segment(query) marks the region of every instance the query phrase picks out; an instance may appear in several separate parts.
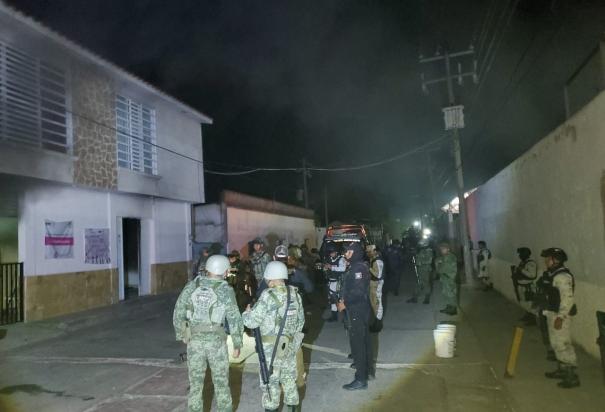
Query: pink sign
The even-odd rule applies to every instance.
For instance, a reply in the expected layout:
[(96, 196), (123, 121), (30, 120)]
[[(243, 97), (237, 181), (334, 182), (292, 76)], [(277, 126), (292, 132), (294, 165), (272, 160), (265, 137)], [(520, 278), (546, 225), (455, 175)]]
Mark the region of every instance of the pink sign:
[(74, 241), (73, 237), (57, 236), (46, 236), (45, 239), (45, 245), (50, 246), (72, 246), (74, 245)]

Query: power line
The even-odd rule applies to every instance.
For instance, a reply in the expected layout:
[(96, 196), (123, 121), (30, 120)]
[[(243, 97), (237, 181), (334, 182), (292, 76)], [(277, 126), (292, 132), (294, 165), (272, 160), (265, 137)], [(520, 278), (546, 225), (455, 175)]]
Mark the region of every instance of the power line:
[[(71, 110), (66, 110), (66, 112), (97, 125), (122, 134), (136, 140), (194, 162), (201, 165), (205, 173), (224, 176), (242, 176), (260, 172), (288, 171), (299, 172), (304, 169), (300, 167), (285, 167), (279, 168), (257, 167), (238, 165), (209, 161), (206, 163), (213, 163), (219, 165), (229, 165), (230, 167), (245, 168), (249, 168), (249, 170), (237, 171), (220, 171), (209, 169), (204, 166), (204, 161), (192, 157), (149, 141), (137, 136), (120, 131), (116, 127), (108, 125)], [(440, 137), (416, 148), (399, 154), (390, 158), (358, 166), (331, 168), (308, 167), (307, 170), (314, 171), (335, 172), (354, 171), (376, 167), (396, 161), (422, 151), (429, 147), (442, 142), (446, 137)]]

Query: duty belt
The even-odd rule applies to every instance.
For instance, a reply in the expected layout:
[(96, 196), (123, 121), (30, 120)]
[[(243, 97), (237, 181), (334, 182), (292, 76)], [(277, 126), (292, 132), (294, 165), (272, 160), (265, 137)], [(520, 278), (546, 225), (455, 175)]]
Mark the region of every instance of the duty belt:
[(190, 326), (192, 334), (193, 333), (209, 333), (224, 332), (225, 331), (223, 325), (213, 324), (194, 324)]
[[(262, 336), (262, 342), (268, 344), (273, 344), (276, 342), (277, 336), (271, 335), (267, 335), (269, 336)], [(290, 343), (292, 341), (293, 337), (288, 335), (283, 335), (280, 339), (280, 341), (285, 338), (286, 343)]]

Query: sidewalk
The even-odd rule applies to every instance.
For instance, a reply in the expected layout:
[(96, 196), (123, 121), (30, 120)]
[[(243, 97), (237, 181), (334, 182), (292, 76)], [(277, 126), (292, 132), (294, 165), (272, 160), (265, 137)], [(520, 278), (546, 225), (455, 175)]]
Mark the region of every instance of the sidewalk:
[[(383, 331), (377, 336), (378, 358), (376, 380), (370, 382), (368, 390), (349, 393), (340, 387), (352, 379), (353, 371), (349, 366), (347, 336), (340, 323), (324, 323), (321, 319), (323, 296), (317, 296), (307, 310), (312, 312), (305, 347), (305, 359), (309, 368), (306, 388), (303, 393), (303, 411), (445, 411), (449, 412), (518, 411), (567, 411), (571, 408), (580, 411), (602, 411), (605, 404), (605, 391), (599, 362), (579, 351), (582, 387), (571, 390), (558, 389), (555, 382), (543, 378), (543, 372), (554, 366), (544, 359), (544, 349), (536, 328), (527, 329), (522, 343), (516, 377), (509, 380), (502, 377), (516, 319), (521, 316), (520, 309), (495, 292), (484, 293), (465, 286), (462, 291), (461, 314), (453, 319), (440, 314), (441, 303), (438, 292), (430, 305), (404, 303), (412, 284), (404, 282), (404, 292), (398, 297), (389, 297)], [(188, 382), (185, 365), (178, 361), (178, 355), (185, 347), (174, 339), (171, 322), (174, 295), (149, 298), (58, 320), (9, 327), (11, 348), (0, 349), (0, 410), (10, 412), (64, 412), (185, 411)], [(257, 366), (252, 362), (231, 367), (231, 387), (236, 411), (261, 411)], [(457, 353), (454, 359), (435, 358), (432, 331), (439, 322), (448, 320), (458, 324)], [(207, 378), (206, 410), (211, 410), (212, 399), (211, 383)]]

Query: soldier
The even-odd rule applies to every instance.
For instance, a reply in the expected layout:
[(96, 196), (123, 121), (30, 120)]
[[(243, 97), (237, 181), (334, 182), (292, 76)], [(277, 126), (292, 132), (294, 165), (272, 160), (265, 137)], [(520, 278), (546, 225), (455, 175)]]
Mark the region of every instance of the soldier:
[(364, 252), (359, 242), (352, 242), (346, 248), (345, 257), (349, 264), (348, 268), (343, 277), (340, 300), (337, 306), (340, 312), (346, 311), (345, 317), (348, 317), (350, 345), (355, 369), (355, 379), (342, 387), (347, 390), (367, 389), (368, 378), (376, 375), (373, 369), (373, 354), (370, 337), (369, 325), (371, 310), (369, 293), (370, 281), (370, 271), (364, 259)]
[(301, 298), (296, 288), (285, 283), (288, 278), (288, 271), (285, 263), (274, 261), (268, 264), (263, 274), (268, 286), (263, 292), (253, 308), (248, 307), (243, 316), (244, 325), (250, 329), (260, 328), (265, 356), (271, 363), (268, 367), (270, 373), (268, 388), (263, 390), (262, 403), (266, 411), (278, 411), (281, 393), (280, 383), (284, 391), (284, 401), (289, 412), (296, 412), (298, 408), (299, 398), (297, 383), (297, 354), (302, 344), (303, 335), (301, 331), (304, 325), (304, 311)]
[(391, 245), (387, 248), (386, 253), (387, 285), (387, 289), (397, 297), (399, 294), (401, 275), (403, 263), (403, 254), (400, 241), (398, 239), (394, 239)]
[(537, 278), (537, 264), (531, 257), (531, 250), (526, 247), (521, 247), (516, 250), (520, 260), (519, 265), (511, 267), (513, 285), (515, 289), (515, 293), (518, 300), (524, 308), (526, 313), (520, 320), (525, 322), (527, 326), (536, 324), (536, 318), (531, 309), (535, 293), (535, 282)]
[(253, 248), (254, 250), (250, 259), (254, 275), (259, 286), (263, 278), (264, 271), (268, 263), (272, 260), (270, 255), (264, 250), (265, 246), (264, 241), (258, 236), (253, 242)]
[(370, 265), (369, 269), (371, 277), (370, 282), (370, 301), (373, 311), (375, 319), (378, 321), (382, 320), (384, 309), (382, 299), (382, 295), (384, 280), (384, 263), (380, 254), (375, 245), (369, 245), (365, 248), (370, 261)]
[(209, 249), (205, 247), (206, 248), (201, 249), (197, 258), (192, 265), (192, 269), (189, 280), (193, 279), (197, 276), (203, 273), (207, 259), (209, 258)]
[(440, 252), (440, 256), (435, 259), (435, 264), (436, 272), (439, 276), (442, 287), (442, 291), (446, 307), (439, 312), (453, 316), (457, 314), (457, 286), (456, 282), (457, 274), (457, 258), (452, 252), (451, 254), (450, 245), (446, 242), (440, 244), (439, 248)]
[(328, 254), (324, 267), (328, 283), (328, 300), (330, 305), (331, 313), (330, 318), (326, 321), (331, 322), (337, 321), (338, 317), (338, 311), (337, 306), (342, 274), (346, 271), (346, 259), (338, 253), (337, 245), (331, 243), (326, 246), (326, 251)]
[(542, 251), (541, 256), (545, 258), (545, 262), (547, 269), (547, 275), (552, 282), (546, 284), (545, 291), (547, 308), (543, 312), (547, 319), (550, 342), (558, 363), (558, 369), (552, 372), (546, 372), (545, 377), (553, 379), (560, 379), (558, 386), (562, 388), (572, 388), (580, 386), (580, 380), (575, 371), (577, 366), (577, 360), (571, 337), (571, 318), (578, 312), (574, 301), (575, 277), (564, 264), (567, 260), (567, 254), (560, 248), (550, 248)]
[(206, 265), (206, 276), (198, 276), (187, 284), (181, 293), (176, 303), (173, 316), (173, 322), (176, 338), (187, 344), (187, 357), (190, 386), (188, 404), (188, 412), (201, 412), (203, 408), (203, 387), (207, 364), (211, 370), (218, 410), (224, 412), (232, 411), (232, 400), (229, 385), (229, 359), (226, 341), (225, 320), (227, 320), (234, 345), (233, 357), (239, 357), (242, 340), (243, 326), (233, 290), (224, 279), (230, 266), (228, 258), (221, 255), (215, 255), (208, 258)]
[(228, 282), (234, 289), (238, 306), (240, 310), (240, 313), (244, 311), (247, 305), (251, 303), (255, 295), (256, 285), (256, 280), (250, 272), (249, 267), (241, 261), (240, 254), (237, 250), (233, 250), (228, 256), (231, 265), (229, 271)]
[(479, 241), (478, 244), (479, 248), (477, 258), (478, 265), (479, 271), (478, 278), (483, 282), (484, 286), (484, 291), (488, 291), (493, 289), (493, 284), (490, 279), (489, 270), (489, 262), (492, 256), (491, 251), (488, 249), (485, 241)]
[(423, 304), (429, 304), (431, 295), (433, 266), (434, 252), (428, 241), (426, 239), (419, 242), (419, 250), (414, 259), (417, 275), (417, 281), (415, 293), (407, 302), (410, 303), (417, 303), (419, 297), (424, 295)]

